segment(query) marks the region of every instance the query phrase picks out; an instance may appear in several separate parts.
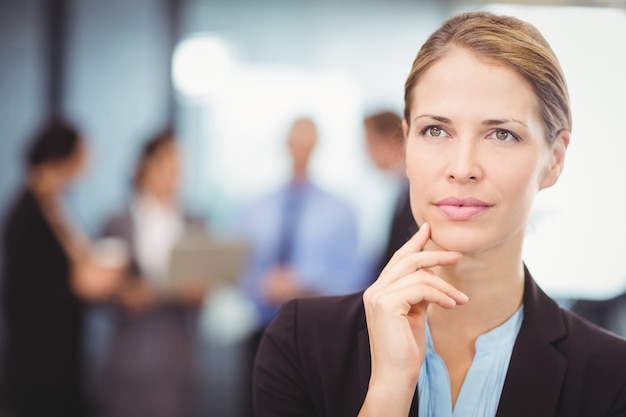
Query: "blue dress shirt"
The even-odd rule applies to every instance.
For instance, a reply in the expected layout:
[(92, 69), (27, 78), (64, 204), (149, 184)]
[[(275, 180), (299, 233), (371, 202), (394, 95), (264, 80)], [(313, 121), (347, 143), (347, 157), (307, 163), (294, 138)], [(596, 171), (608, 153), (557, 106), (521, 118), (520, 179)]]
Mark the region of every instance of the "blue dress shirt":
[(449, 376), (445, 364), (439, 355), (435, 352), (431, 335), (426, 323), (427, 349), (425, 359), (421, 369), (418, 382), (419, 400), (419, 417), (495, 417), (514, 344), (523, 320), (523, 306), (516, 313), (500, 326), (478, 337), (475, 344), (475, 355), (471, 366), (466, 376), (456, 402), (453, 409)]
[(347, 203), (308, 182), (296, 184), (292, 183), (252, 203), (240, 213), (237, 227), (240, 236), (247, 240), (251, 246), (251, 255), (245, 272), (241, 281), (244, 291), (251, 296), (257, 306), (260, 327), (267, 325), (277, 313), (279, 306), (268, 304), (262, 296), (263, 278), (268, 271), (284, 260), (283, 248), (285, 216), (290, 216), (285, 211), (294, 196), (293, 192), (298, 193), (297, 214), (288, 222), (292, 234), (289, 238), (289, 266), (295, 270), (300, 285), (322, 295), (333, 295), (349, 293), (363, 289), (364, 281), (359, 263), (357, 227), (355, 214)]

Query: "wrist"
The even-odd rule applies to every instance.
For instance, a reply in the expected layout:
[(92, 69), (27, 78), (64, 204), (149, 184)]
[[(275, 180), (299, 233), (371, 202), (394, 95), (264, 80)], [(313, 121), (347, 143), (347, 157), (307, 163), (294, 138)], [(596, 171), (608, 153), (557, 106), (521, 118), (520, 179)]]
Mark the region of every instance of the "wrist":
[(385, 383), (371, 380), (369, 385), (367, 394), (358, 417), (376, 416), (377, 417), (382, 415), (390, 417), (399, 416), (405, 417), (409, 413), (411, 405), (416, 389), (416, 383), (412, 385), (401, 383)]

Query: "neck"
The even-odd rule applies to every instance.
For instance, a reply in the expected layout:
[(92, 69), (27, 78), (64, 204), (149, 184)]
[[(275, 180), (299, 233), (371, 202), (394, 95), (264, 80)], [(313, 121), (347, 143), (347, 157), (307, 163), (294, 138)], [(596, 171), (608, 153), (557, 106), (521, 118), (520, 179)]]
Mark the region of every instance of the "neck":
[(42, 169), (36, 169), (28, 175), (28, 186), (33, 193), (38, 199), (46, 201), (52, 200), (54, 198), (60, 193), (62, 187), (59, 180), (51, 173), (42, 171)]
[(164, 206), (172, 207), (176, 205), (176, 198), (172, 194), (172, 193), (157, 189), (144, 188), (140, 190), (140, 195), (155, 201)]
[(292, 174), (292, 182), (296, 182), (300, 183), (306, 181), (308, 177), (307, 172), (307, 168), (305, 167), (294, 167)]
[(291, 181), (294, 182), (299, 183), (306, 182), (308, 178), (307, 172), (307, 168), (302, 168), (300, 169), (294, 168), (293, 172), (291, 176)]
[(524, 288), (524, 270), (521, 255), (521, 239), (513, 239), (510, 245), (503, 245), (478, 254), (464, 254), (463, 259), (457, 264), (452, 266), (440, 267), (435, 271), (439, 276), (469, 296), (469, 302), (465, 305), (449, 310), (445, 310), (434, 306), (428, 310), (429, 324), (440, 329), (446, 329), (470, 336), (476, 336), (484, 333), (500, 325), (518, 310), (522, 303)]

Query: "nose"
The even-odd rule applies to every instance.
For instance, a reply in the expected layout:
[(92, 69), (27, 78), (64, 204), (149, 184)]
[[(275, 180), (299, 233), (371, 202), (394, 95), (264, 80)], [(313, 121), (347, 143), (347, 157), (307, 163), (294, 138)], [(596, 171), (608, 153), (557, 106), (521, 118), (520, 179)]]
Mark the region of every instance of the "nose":
[(478, 181), (483, 178), (483, 171), (479, 162), (479, 154), (478, 143), (469, 139), (466, 140), (457, 138), (450, 152), (451, 152), (447, 171), (446, 175), (449, 182), (465, 183)]

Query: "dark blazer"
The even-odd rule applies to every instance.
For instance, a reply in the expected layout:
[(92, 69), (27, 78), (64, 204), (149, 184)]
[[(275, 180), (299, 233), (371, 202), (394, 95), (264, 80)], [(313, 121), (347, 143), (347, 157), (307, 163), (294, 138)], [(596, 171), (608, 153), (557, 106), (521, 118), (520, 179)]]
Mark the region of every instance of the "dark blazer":
[(81, 362), (84, 309), (84, 304), (72, 291), (70, 283), (70, 264), (64, 249), (43, 214), (37, 201), (31, 192), (26, 189), (21, 192), (6, 218), (3, 238), (4, 258), (2, 306), (6, 325), (6, 342), (4, 356), (6, 383), (10, 405), (19, 416), (62, 416), (67, 417), (83, 415), (84, 405), (81, 377), (83, 372)]
[[(255, 412), (257, 417), (334, 416), (338, 417), (357, 416), (366, 395), (370, 373), (370, 355), (367, 329), (361, 293), (339, 297), (295, 300), (286, 304), (277, 318), (268, 329), (261, 343), (256, 362), (254, 381)], [(539, 288), (527, 271), (524, 298), (524, 319), (514, 347), (497, 413), (497, 417), (579, 417), (626, 416), (626, 341), (603, 330), (562, 309)], [(417, 393), (411, 408), (410, 416), (418, 416)]]

